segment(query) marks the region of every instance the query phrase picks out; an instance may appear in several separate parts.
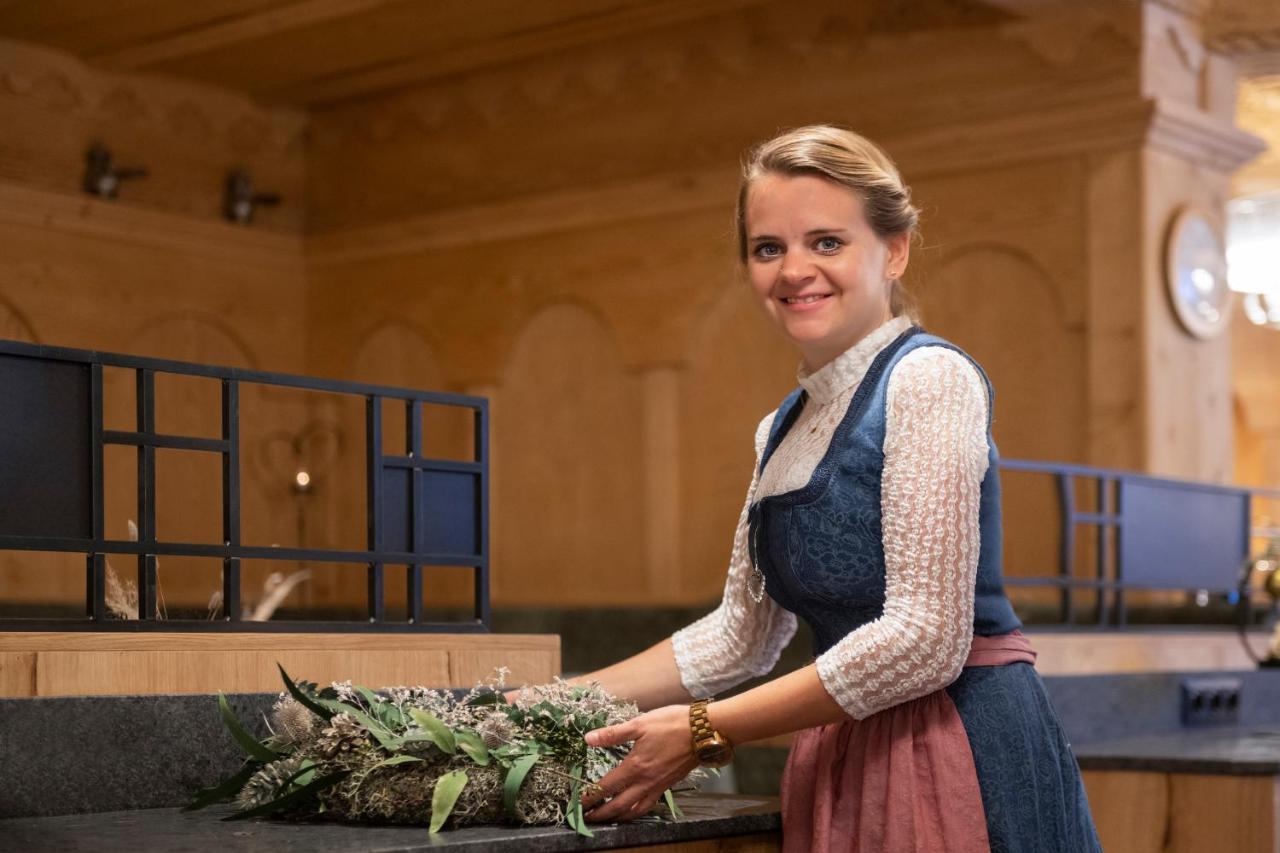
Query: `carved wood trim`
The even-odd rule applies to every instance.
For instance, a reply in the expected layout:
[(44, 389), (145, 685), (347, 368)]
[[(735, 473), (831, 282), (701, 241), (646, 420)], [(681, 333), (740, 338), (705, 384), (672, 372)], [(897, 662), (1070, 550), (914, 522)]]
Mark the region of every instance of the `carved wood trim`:
[(584, 190), (551, 193), (480, 206), (453, 209), (394, 222), (314, 234), (307, 242), (307, 262), (321, 266), (341, 265), (377, 257), (408, 254), (502, 239), (587, 228), (607, 222), (659, 216), (720, 207), (729, 208), (737, 179), (737, 169), (677, 174)]
[[(1208, 168), (1229, 173), (1262, 152), (1266, 146), (1260, 139), (1199, 111), (1179, 104), (1127, 97), (1089, 101), (1038, 113), (1022, 113), (943, 126), (881, 139), (911, 181), (957, 172), (996, 168), (1012, 163), (1069, 157), (1113, 149), (1137, 149), (1147, 144)], [(592, 228), (601, 224), (720, 208), (729, 216), (738, 177), (737, 168), (697, 169), (584, 190), (558, 191), (480, 206), (450, 209), (391, 222), (331, 230), (314, 235), (307, 242), (307, 262), (323, 267), (508, 238)]]
[(1230, 174), (1265, 151), (1268, 146), (1264, 140), (1193, 108), (1174, 102), (1160, 101), (1153, 111), (1148, 139), (1152, 147), (1166, 151), (1197, 165), (1226, 174)]
[(659, 0), (615, 9), (608, 12), (566, 21), (554, 27), (514, 33), (425, 56), (391, 60), (359, 69), (346, 69), (292, 86), (262, 92), (263, 97), (271, 101), (316, 106), (481, 68), (511, 63), (635, 33), (765, 4), (766, 0)]
[(85, 56), (90, 61), (117, 69), (138, 69), (189, 56), (209, 52), (241, 42), (265, 37), (338, 18), (353, 16), (392, 3), (396, 0), (302, 0), (287, 6), (242, 16), (129, 47)]
[(117, 202), (105, 202), (85, 196), (76, 196), (0, 183), (0, 222), (59, 231), (76, 235), (173, 251), (223, 263), (242, 264), (300, 274), (303, 254), (301, 237), (252, 230), (136, 208)]

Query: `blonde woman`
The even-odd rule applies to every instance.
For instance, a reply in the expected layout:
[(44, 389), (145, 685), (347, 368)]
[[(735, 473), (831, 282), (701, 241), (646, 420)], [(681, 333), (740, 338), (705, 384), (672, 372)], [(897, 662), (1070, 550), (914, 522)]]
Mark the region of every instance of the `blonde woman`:
[[(1033, 666), (1034, 654), (1002, 589), (1000, 507), (996, 449), (990, 435), (992, 391), (983, 370), (958, 348), (914, 326), (901, 285), (918, 214), (892, 161), (856, 132), (816, 125), (784, 133), (753, 149), (746, 163), (737, 206), (738, 244), (746, 276), (761, 308), (800, 355), (799, 388), (761, 422), (756, 434), (757, 465), (734, 540), (723, 601), (714, 612), (639, 655), (585, 677), (650, 710), (629, 723), (589, 734), (593, 746), (636, 741), (630, 755), (584, 802), (593, 821), (624, 821), (648, 812), (665, 788), (699, 764), (723, 764), (738, 744), (798, 731), (782, 782), (784, 848), (789, 851), (1099, 851), (1078, 768)], [(815, 662), (739, 695), (709, 704), (705, 700), (753, 676), (770, 672), (799, 619), (809, 623), (815, 638)]]

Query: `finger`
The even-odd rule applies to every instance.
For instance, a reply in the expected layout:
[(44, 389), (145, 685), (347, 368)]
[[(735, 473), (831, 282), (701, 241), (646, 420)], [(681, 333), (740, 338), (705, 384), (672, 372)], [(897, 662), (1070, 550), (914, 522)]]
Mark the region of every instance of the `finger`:
[(637, 811), (636, 807), (642, 805), (648, 798), (647, 791), (639, 786), (628, 789), (584, 815), (589, 822), (625, 822), (644, 815), (644, 811)]
[(635, 740), (638, 733), (636, 726), (629, 722), (593, 730), (585, 735), (586, 744), (592, 747), (607, 747), (621, 745)]
[(615, 796), (628, 787), (628, 773), (620, 766), (593, 784), (585, 786), (580, 798), (584, 811), (588, 810)]

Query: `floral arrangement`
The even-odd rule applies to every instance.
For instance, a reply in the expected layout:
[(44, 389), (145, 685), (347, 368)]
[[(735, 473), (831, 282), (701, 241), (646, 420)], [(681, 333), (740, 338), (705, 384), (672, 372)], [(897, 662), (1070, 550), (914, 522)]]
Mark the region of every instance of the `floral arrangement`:
[[(296, 683), (280, 668), (286, 689), (267, 719), (271, 734), (261, 742), (248, 733), (219, 694), (221, 718), (249, 757), (239, 772), (219, 785), (197, 793), (188, 810), (234, 799), (240, 809), (227, 820), (274, 814), (301, 819), (324, 817), (353, 821), (427, 825), (433, 834), (446, 826), (483, 824), (551, 825), (564, 823), (584, 835), (592, 835), (583, 817), (579, 794), (623, 760), (630, 747), (589, 748), (582, 736), (590, 730), (626, 721), (639, 713), (635, 705), (615, 699), (597, 686), (572, 686), (562, 681), (522, 690), (514, 703), (505, 701), (501, 682), (476, 688), (460, 699), (450, 692), (417, 687), (390, 688), (379, 692), (341, 682), (320, 690), (309, 682)], [(663, 798), (672, 818), (680, 815), (670, 789)]]

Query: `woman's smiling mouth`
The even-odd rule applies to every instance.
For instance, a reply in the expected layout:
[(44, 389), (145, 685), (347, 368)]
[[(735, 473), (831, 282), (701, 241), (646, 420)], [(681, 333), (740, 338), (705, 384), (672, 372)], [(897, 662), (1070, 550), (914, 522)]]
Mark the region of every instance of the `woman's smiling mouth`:
[(812, 306), (828, 298), (834, 294), (825, 293), (823, 294), (813, 294), (801, 296), (789, 297), (781, 297), (780, 301), (789, 307), (796, 308), (802, 308)]

